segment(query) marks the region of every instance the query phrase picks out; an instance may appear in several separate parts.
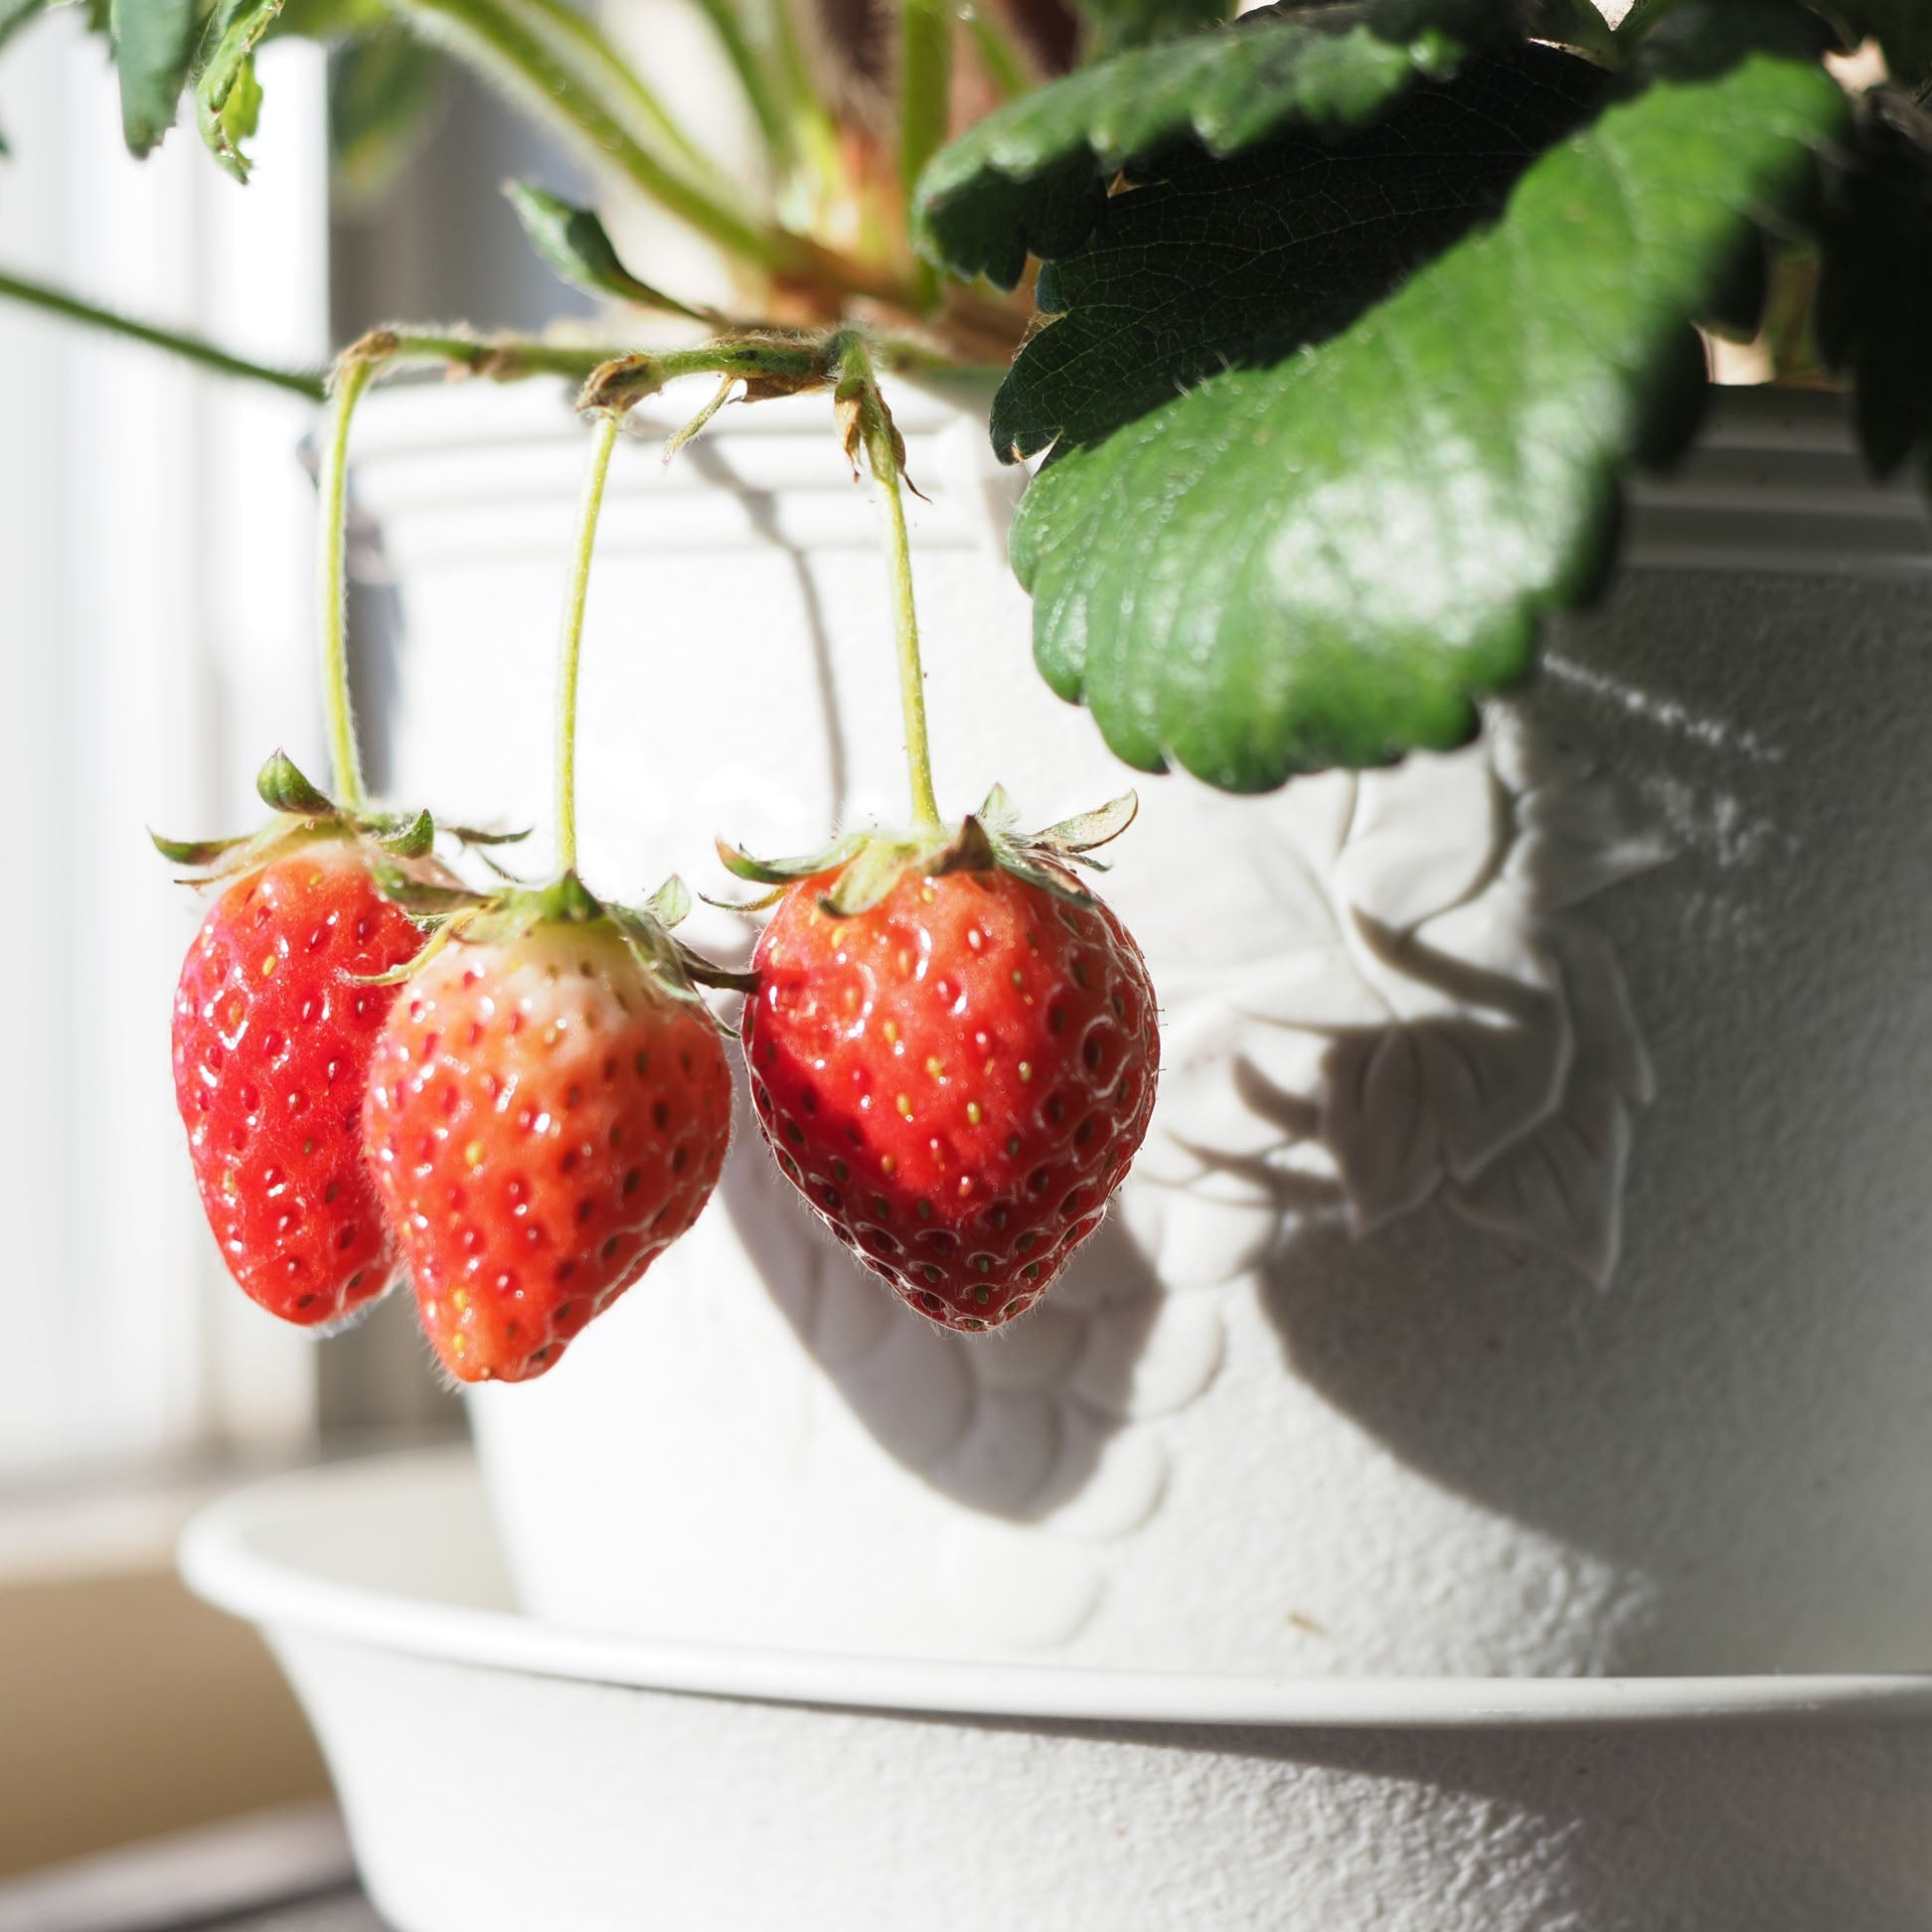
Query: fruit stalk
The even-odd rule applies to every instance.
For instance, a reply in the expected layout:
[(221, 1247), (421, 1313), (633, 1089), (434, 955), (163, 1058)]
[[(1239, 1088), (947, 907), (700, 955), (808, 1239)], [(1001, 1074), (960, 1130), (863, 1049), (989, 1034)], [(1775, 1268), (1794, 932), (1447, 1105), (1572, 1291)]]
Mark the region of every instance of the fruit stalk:
[(573, 874), (577, 863), (575, 789), (577, 701), (582, 634), (591, 562), (609, 467), (621, 425), (623, 409), (613, 406), (596, 409), (590, 462), (580, 504), (577, 532), (560, 648), (556, 728), (556, 799), (558, 867), (561, 873)]
[(323, 697), (337, 799), (352, 814), (368, 809), (355, 726), (347, 655), (348, 590), (347, 573), (347, 484), (349, 435), (357, 403), (388, 358), (363, 353), (359, 344), (338, 362), (332, 385), (333, 404), (320, 474), (320, 520), (318, 573)]
[(887, 560), (912, 813), (915, 829), (931, 832), (943, 829), (933, 786), (909, 544), (902, 497), (903, 446), (880, 392), (871, 355), (863, 339), (848, 331), (840, 340), (837, 403), (846, 426), (848, 453), (863, 443), (876, 486), (886, 526)]

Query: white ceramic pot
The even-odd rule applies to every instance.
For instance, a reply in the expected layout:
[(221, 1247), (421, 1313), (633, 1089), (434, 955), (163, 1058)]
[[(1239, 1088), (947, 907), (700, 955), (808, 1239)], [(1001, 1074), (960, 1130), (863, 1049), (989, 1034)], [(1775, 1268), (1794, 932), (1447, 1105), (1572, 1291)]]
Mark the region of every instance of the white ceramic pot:
[(261, 1624), (318, 1728), (373, 1899), (398, 1932), (973, 1932), (1024, 1926), (1050, 1932), (1920, 1932), (1932, 1916), (1932, 1680), (1795, 1679), (1551, 1682), (1284, 1681), (871, 1659), (583, 1636), (510, 1616), (468, 1459), (390, 1459), (278, 1481), (216, 1508), (190, 1530), (183, 1563), (199, 1591)]
[[(1103, 888), (1140, 938), (1163, 998), (1166, 1071), (1154, 1132), (1117, 1212), (1044, 1309), (1004, 1336), (949, 1338), (897, 1306), (811, 1223), (746, 1130), (701, 1226), (537, 1385), (481, 1391), (471, 1413), (523, 1602), (575, 1627), (866, 1653), (1298, 1676), (1906, 1669), (1924, 1660), (1932, 1583), (1932, 641), (1925, 515), (1908, 495), (1868, 492), (1827, 403), (1729, 400), (1683, 476), (1640, 497), (1629, 564), (1601, 611), (1562, 627), (1540, 681), (1466, 751), (1234, 800), (1176, 776), (1137, 779), (1144, 808)], [(785, 852), (901, 803), (898, 719), (875, 516), (814, 398), (730, 410), (667, 472), (648, 447), (620, 453), (593, 587), (584, 678), (583, 832), (592, 886), (640, 889), (673, 868), (713, 887), (712, 835)], [(545, 818), (550, 659), (584, 438), (551, 396), (478, 391), (391, 396), (369, 411), (358, 479), (402, 590), (394, 730), (401, 793), (453, 814)], [(915, 547), (940, 793), (958, 811), (1000, 779), (1036, 824), (1100, 801), (1129, 783), (1082, 713), (1051, 698), (1030, 667), (1028, 610), (999, 554), (1012, 488), (970, 413), (906, 391)], [(698, 938), (744, 951), (738, 924), (707, 913)]]

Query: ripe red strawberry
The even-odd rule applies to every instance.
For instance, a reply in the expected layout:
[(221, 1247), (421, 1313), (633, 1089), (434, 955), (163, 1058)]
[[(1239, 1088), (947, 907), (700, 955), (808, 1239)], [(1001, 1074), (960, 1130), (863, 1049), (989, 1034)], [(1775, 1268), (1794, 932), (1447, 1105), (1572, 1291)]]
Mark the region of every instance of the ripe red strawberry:
[(365, 1112), (365, 1141), (411, 1273), (424, 1328), (449, 1373), (464, 1381), (529, 1379), (553, 1368), (571, 1339), (694, 1223), (719, 1177), (729, 1133), (730, 1079), (716, 1026), (679, 971), (645, 957), (630, 935), (569, 879), (475, 921), (423, 966), (392, 1011), (377, 1051)]
[(240, 873), (209, 912), (184, 962), (174, 1008), (173, 1052), (176, 1093), (205, 1209), (232, 1274), (253, 1301), (290, 1322), (317, 1328), (339, 1323), (380, 1296), (394, 1277), (397, 1256), (361, 1152), (360, 1115), (372, 1048), (396, 989), (355, 983), (404, 964), (423, 944), (415, 924), (377, 892), (364, 849), (350, 837), (285, 845), (265, 863)]
[(832, 874), (803, 880), (787, 888), (754, 954), (759, 988), (744, 1010), (742, 1033), (757, 1114), (779, 1166), (840, 1237), (918, 1311), (952, 1329), (984, 1331), (1025, 1312), (1046, 1291), (1096, 1224), (1144, 1136), (1153, 1104), (1159, 1053), (1155, 998), (1142, 957), (1122, 925), (1100, 901), (1071, 902), (1046, 884), (1057, 871), (1028, 865), (1028, 878), (991, 861), (942, 872), (911, 863), (877, 901), (842, 917), (823, 902)]

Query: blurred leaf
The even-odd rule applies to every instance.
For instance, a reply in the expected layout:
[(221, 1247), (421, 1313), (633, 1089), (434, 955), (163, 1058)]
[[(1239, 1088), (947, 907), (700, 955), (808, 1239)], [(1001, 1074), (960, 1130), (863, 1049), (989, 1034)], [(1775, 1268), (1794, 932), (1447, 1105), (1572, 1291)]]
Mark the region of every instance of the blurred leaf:
[(1932, 452), (1932, 117), (1895, 88), (1874, 90), (1864, 104), (1850, 164), (1834, 186), (1826, 228), (1823, 272), (1816, 312), (1819, 349), (1831, 366), (1854, 377), (1854, 416), (1866, 457), (1880, 475), (1894, 471), (1917, 446)]
[(1531, 163), (1499, 223), (1458, 242), (1340, 335), (1273, 368), (1218, 375), (1107, 439), (1049, 462), (1023, 499), (1013, 533), (1014, 566), (1035, 597), (1036, 658), (1056, 692), (1089, 705), (1107, 741), (1129, 764), (1156, 770), (1173, 761), (1229, 790), (1265, 790), (1299, 769), (1380, 762), (1413, 747), (1454, 745), (1476, 728), (1474, 701), (1529, 670), (1542, 613), (1584, 600), (1600, 579), (1614, 536), (1619, 472), (1648, 449), (1681, 444), (1694, 422), (1703, 367), (1688, 325), (1702, 312), (1759, 224), (1810, 206), (1819, 150), (1843, 136), (1850, 104), (1817, 59), (1816, 20), (1780, 0), (1692, 0), (1642, 47), (1599, 118)]
[(194, 0), (112, 0), (109, 18), (119, 84), (124, 139), (131, 153), (142, 157), (152, 151), (175, 121), (181, 95), (195, 59), (200, 24)]
[(1093, 53), (1104, 55), (1183, 37), (1224, 21), (1232, 11), (1231, 0), (1073, 0), (1074, 8), (1086, 26)]
[(1332, 337), (1481, 220), (1499, 215), (1511, 187), (1536, 153), (1572, 130), (1603, 91), (1602, 71), (1566, 52), (1529, 46), (1470, 63), (1452, 83), (1418, 89), (1385, 118), (1343, 145), (1279, 139), (1223, 163), (1194, 153), (1161, 180), (1108, 200), (1085, 247), (1043, 268), (1036, 292), (1041, 310), (1061, 317), (1032, 336), (1007, 375), (994, 403), (990, 431), (1000, 453), (1028, 457), (1050, 445), (1095, 441), (1222, 369), (1271, 365), (1302, 345)]
[(1222, 159), (1290, 130), (1321, 139), (1337, 139), (1369, 124), (1419, 81), (1448, 77), (1477, 47), (1519, 39), (1523, 15), (1506, 0), (1358, 0), (1313, 10), (1277, 7), (1246, 15), (1234, 27), (1100, 62), (994, 111), (936, 156), (915, 191), (914, 240), (927, 256), (966, 278), (982, 273), (1004, 288), (1017, 285), (1030, 251), (1049, 259), (1077, 248), (1097, 221), (1114, 178), (1192, 143)]
[(255, 130), (261, 97), (253, 72), (253, 51), (281, 11), (282, 0), (225, 0), (208, 29), (213, 49), (202, 68), (196, 85), (197, 120), (205, 143), (225, 169), (238, 181), (246, 182), (250, 164), (240, 144)]
[(336, 48), (331, 55), (329, 102), (331, 146), (339, 183), (351, 196), (367, 198), (377, 195), (395, 179), (427, 134), (447, 98), (448, 70), (444, 56), (398, 25), (388, 25)]
[(387, 0), (286, 0), (280, 14), (270, 29), (268, 37), (294, 36), (317, 41), (337, 41), (377, 32), (396, 23), (397, 18)]
[(601, 222), (592, 211), (570, 204), (531, 184), (511, 181), (503, 188), (536, 252), (565, 282), (590, 294), (605, 295), (701, 321), (716, 320), (638, 278), (625, 267)]

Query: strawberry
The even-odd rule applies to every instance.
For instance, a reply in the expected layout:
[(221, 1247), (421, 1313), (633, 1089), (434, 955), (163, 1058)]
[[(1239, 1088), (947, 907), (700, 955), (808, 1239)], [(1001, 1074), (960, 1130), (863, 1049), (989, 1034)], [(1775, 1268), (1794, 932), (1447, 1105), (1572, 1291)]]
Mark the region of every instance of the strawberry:
[[(990, 1330), (1032, 1308), (1098, 1224), (1144, 1136), (1153, 1105), (1159, 1054), (1155, 995), (1139, 950), (1112, 911), (1077, 887), (1061, 863), (1119, 829), (1121, 807), (1025, 842), (987, 830), (1002, 814), (998, 796), (950, 842), (872, 842), (838, 866), (786, 885), (753, 957), (759, 984), (743, 1013), (742, 1034), (756, 1114), (779, 1167), (841, 1239), (917, 1311), (953, 1330)], [(732, 869), (769, 880), (798, 868), (763, 868), (727, 851)]]
[[(396, 969), (417, 953), (423, 937), (408, 917), (380, 894), (371, 871), (385, 856), (315, 793), (311, 815), (285, 814), (221, 876), (230, 880), (190, 947), (177, 987), (172, 1034), (176, 1095), (204, 1208), (225, 1259), (242, 1289), (269, 1312), (307, 1328), (335, 1326), (382, 1295), (396, 1271), (396, 1251), (360, 1151), (360, 1113), (371, 1051), (395, 989), (358, 982)], [(216, 862), (230, 848), (162, 845), (165, 852), (190, 863)], [(270, 803), (302, 802), (304, 794), (282, 791)]]
[(443, 1366), (462, 1381), (530, 1379), (554, 1367), (570, 1341), (696, 1220), (720, 1175), (729, 1133), (730, 1079), (717, 1029), (685, 974), (685, 956), (650, 914), (603, 909), (568, 873), (547, 891), (513, 893), (450, 923), (450, 941), (424, 963), (391, 1012), (378, 1046), (364, 1115), (365, 1144), (412, 1275), (422, 1323)]

